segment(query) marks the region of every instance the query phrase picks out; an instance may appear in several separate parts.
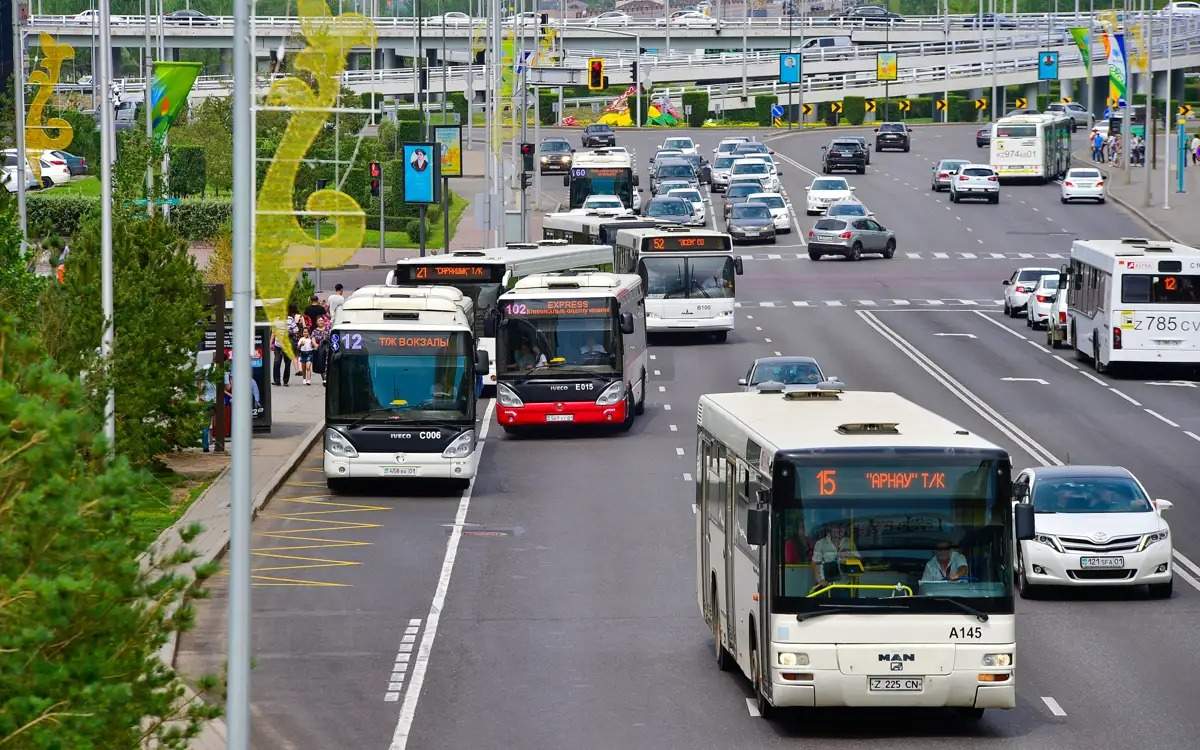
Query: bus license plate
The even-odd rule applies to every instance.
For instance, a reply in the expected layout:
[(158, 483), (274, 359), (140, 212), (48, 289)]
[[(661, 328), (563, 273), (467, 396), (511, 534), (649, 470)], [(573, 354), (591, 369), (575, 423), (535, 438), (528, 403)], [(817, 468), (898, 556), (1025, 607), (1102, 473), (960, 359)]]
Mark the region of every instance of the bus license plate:
[(547, 414), (545, 420), (547, 422), (572, 422), (574, 418), (574, 414)]
[(406, 466), (402, 467), (383, 467), (382, 470), (383, 475), (388, 476), (416, 476), (419, 471), (419, 467)]
[(893, 678), (871, 677), (869, 680), (869, 691), (885, 691), (918, 692), (923, 690), (923, 677)]
[(1115, 557), (1080, 557), (1080, 564), (1081, 568), (1124, 568), (1124, 559), (1122, 555)]

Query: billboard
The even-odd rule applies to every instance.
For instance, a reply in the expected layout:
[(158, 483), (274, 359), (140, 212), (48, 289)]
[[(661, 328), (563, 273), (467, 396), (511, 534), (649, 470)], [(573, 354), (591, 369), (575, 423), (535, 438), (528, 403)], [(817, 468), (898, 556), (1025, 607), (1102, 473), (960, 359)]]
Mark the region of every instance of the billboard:
[(404, 175), (404, 202), (430, 204), (439, 202), (438, 194), (440, 165), (437, 143), (405, 143), (403, 147)]

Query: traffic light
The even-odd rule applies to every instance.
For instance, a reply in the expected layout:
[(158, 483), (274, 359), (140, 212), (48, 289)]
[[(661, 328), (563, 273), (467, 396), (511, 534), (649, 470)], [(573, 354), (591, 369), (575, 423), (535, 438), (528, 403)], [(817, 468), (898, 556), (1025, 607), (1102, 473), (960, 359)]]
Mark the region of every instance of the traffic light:
[(532, 183), (532, 173), (527, 171), (523, 171), (520, 175), (521, 185), (521, 189), (524, 190), (528, 189)]
[(631, 75), (632, 81), (636, 84), (638, 81), (638, 63), (635, 59), (631, 64)]
[(381, 179), (382, 174), (380, 163), (374, 161), (369, 163), (370, 189), (370, 194), (376, 197), (380, 195)]
[(535, 145), (531, 143), (520, 143), (520, 152), (522, 159), (522, 170), (525, 172), (531, 172), (534, 168)]
[(594, 57), (588, 59), (588, 89), (591, 91), (603, 90), (605, 87), (604, 62), (603, 58)]

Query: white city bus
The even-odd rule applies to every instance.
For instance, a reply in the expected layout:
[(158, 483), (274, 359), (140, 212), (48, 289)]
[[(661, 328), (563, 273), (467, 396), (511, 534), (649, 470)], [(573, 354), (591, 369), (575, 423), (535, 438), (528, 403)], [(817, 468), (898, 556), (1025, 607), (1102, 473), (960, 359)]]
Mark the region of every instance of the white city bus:
[[(771, 384), (754, 392), (703, 395), (699, 400), (695, 512), (697, 598), (712, 633), (718, 667), (741, 670), (752, 682), (761, 715), (786, 706), (955, 707), (975, 719), (986, 709), (1015, 707), (1015, 632), (1013, 590), (1014, 513), (1011, 502), (1010, 459), (1004, 450), (894, 393), (800, 388)], [(1021, 512), (1017, 538), (1032, 538), (1032, 514)]]
[(509, 243), (506, 247), (454, 252), (449, 254), (399, 260), (385, 278), (388, 286), (417, 286), (429, 284), (452, 285), (471, 298), (474, 306), (474, 333), (480, 348), (489, 353), (492, 368), (484, 375), (484, 385), (490, 387), (496, 384), (494, 327), (497, 314), (497, 298), (520, 279), (532, 274), (580, 269), (613, 270), (614, 250), (612, 246), (566, 244), (557, 239), (535, 243)]
[(723, 342), (735, 324), (735, 277), (742, 274), (742, 259), (732, 254), (732, 241), (728, 234), (712, 230), (670, 226), (657, 228), (624, 229), (617, 233), (617, 255), (634, 253), (638, 259), (637, 272), (642, 277), (646, 292), (647, 328), (649, 332), (710, 332)]
[(589, 195), (614, 195), (620, 198), (625, 207), (634, 207), (633, 194), (638, 183), (632, 154), (624, 149), (597, 149), (592, 151), (582, 151), (574, 154), (568, 175), (564, 177), (564, 185), (569, 188), (569, 209), (580, 208)]
[[(632, 215), (606, 216), (593, 213), (559, 212), (546, 215), (542, 221), (543, 238), (547, 240), (560, 240), (574, 244), (599, 244), (616, 246), (616, 237), (619, 230), (631, 228), (657, 228), (667, 225), (659, 220)], [(618, 273), (633, 273), (636, 267), (636, 254), (627, 250), (616, 257), (614, 271)]]
[(349, 297), (337, 313), (329, 339), (330, 347), (325, 398), (324, 472), (329, 488), (336, 491), (351, 479), (447, 479), (465, 482), (476, 474), (480, 448), (474, 430), (479, 376), (489, 368), (488, 353), (477, 350), (472, 328), (472, 301), (452, 287), (428, 286), (401, 289), (369, 285)]
[(1172, 242), (1150, 241), (1138, 238), (1125, 238), (1118, 240), (1075, 240), (1071, 249), (1069, 308), (1070, 330), (1068, 339), (1075, 350), (1092, 358), (1097, 370), (1102, 371), (1116, 363), (1132, 362), (1183, 365), (1200, 365), (1200, 249)]
[(645, 313), (640, 277), (628, 274), (566, 272), (528, 276), (500, 298), (500, 322), (497, 333), (497, 421), (507, 431), (536, 426), (563, 424), (603, 424), (628, 429), (645, 407), (647, 363)]
[(1072, 119), (1064, 114), (1050, 113), (1033, 115), (1014, 115), (998, 119), (992, 129), (989, 162), (1000, 178), (1029, 178), (1047, 182), (1065, 175), (1071, 164), (1071, 145)]

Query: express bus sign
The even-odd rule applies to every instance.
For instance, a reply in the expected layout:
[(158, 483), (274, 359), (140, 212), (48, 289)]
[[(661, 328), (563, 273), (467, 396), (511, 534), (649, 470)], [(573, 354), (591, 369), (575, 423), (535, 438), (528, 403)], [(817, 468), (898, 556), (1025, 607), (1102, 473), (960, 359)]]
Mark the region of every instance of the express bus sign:
[(576, 298), (574, 299), (541, 299), (515, 300), (505, 303), (503, 307), (504, 314), (509, 317), (535, 318), (556, 317), (585, 317), (608, 316), (612, 311), (610, 298)]

